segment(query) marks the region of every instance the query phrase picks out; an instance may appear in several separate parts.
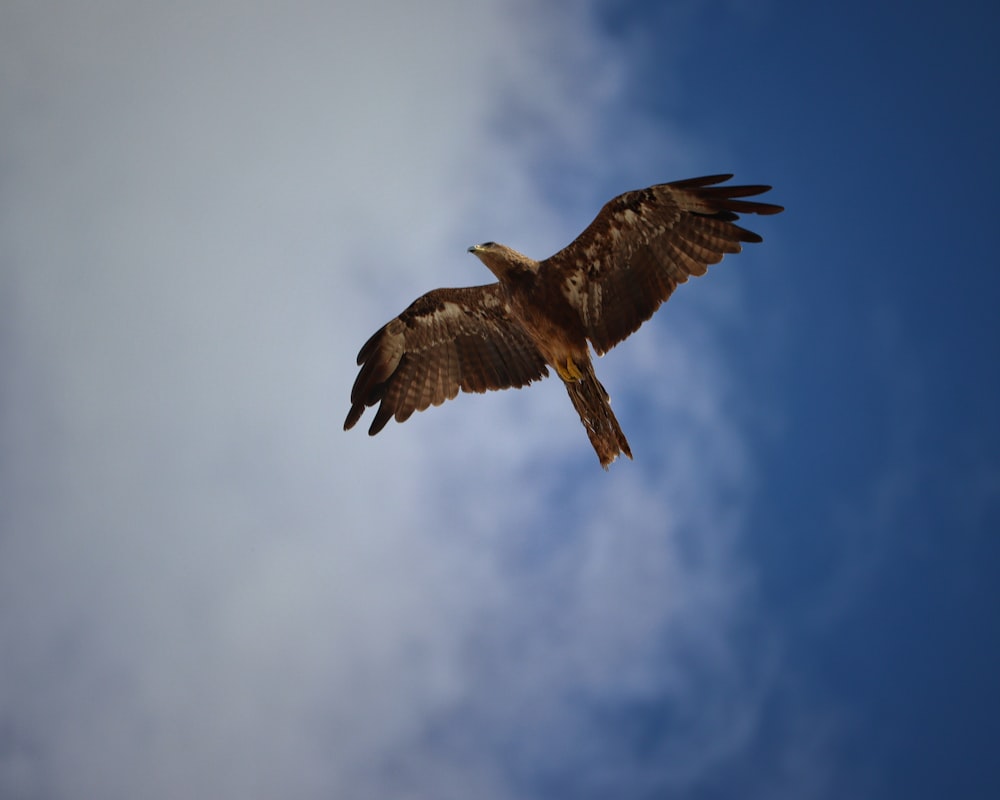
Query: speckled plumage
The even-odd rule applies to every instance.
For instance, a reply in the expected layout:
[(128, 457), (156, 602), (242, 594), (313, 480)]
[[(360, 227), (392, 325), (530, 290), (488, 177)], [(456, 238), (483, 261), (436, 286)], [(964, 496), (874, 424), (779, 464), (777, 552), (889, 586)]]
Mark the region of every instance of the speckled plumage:
[(784, 210), (778, 205), (740, 199), (768, 191), (770, 186), (717, 186), (733, 176), (719, 175), (662, 184), (623, 194), (611, 200), (573, 243), (541, 263), (492, 241), (470, 248), (496, 276), (499, 282), (482, 286), (435, 290), (422, 296), (370, 338), (357, 356), (361, 369), (351, 392), (352, 405), (344, 429), (354, 427), (367, 407), (380, 404), (368, 433), (375, 435), (392, 416), (402, 423), (413, 413), (457, 396), (459, 390), (475, 392), (523, 386), (548, 375), (546, 364), (557, 370), (605, 469), (621, 452), (631, 457), (629, 446), (611, 409), (606, 391), (594, 374), (587, 342), (601, 355), (638, 329), (689, 275), (699, 276), (729, 253), (739, 253), (743, 242), (761, 242), (761, 237), (735, 224), (740, 213), (773, 214)]

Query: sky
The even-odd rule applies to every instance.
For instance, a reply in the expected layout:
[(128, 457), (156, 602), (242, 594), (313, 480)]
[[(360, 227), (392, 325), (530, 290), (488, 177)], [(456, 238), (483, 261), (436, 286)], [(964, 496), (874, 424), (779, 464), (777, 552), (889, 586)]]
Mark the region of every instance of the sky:
[[(0, 5), (0, 644), (0, 798), (517, 798), (983, 798), (1000, 796), (995, 744), (1000, 738), (1000, 421), (1000, 278), (990, 202), (1000, 178), (998, 11), (989, 3), (596, 2), (209, 2), (10, 2)], [(573, 239), (612, 195), (655, 183), (721, 172), (770, 185), (785, 214), (745, 222), (765, 238), (685, 285), (630, 339), (594, 363), (636, 457), (603, 472), (559, 382), (453, 400), (372, 437), (343, 429), (360, 344), (425, 290), (492, 280), (466, 247), (492, 239), (542, 259)]]

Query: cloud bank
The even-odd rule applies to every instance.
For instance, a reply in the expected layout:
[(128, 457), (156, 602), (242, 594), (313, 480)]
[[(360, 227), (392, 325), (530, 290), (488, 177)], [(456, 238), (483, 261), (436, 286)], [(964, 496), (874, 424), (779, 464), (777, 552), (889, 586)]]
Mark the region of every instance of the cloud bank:
[[(727, 415), (730, 387), (708, 323), (679, 308), (687, 337), (650, 329), (598, 364), (640, 461), (601, 472), (560, 385), (462, 399), (371, 438), (341, 431), (358, 346), (423, 290), (490, 279), (463, 248), (490, 237), (543, 256), (573, 238), (612, 190), (605, 148), (625, 72), (625, 55), (573, 6), (508, 10), (506, 4), (133, 4), (105, 2), (75, 8), (43, 3), (9, 5), (0, 14), (2, 325), (0, 571), (0, 794), (11, 797), (532, 797), (563, 789), (587, 794), (693, 789), (744, 747), (756, 725), (777, 657), (752, 614), (752, 577), (735, 554), (749, 484), (746, 445)], [(587, 196), (561, 197), (544, 163), (563, 165), (568, 186), (587, 187)], [(763, 634), (759, 658), (739, 654), (740, 636)], [(649, 124), (633, 119), (637, 142), (653, 138)]]

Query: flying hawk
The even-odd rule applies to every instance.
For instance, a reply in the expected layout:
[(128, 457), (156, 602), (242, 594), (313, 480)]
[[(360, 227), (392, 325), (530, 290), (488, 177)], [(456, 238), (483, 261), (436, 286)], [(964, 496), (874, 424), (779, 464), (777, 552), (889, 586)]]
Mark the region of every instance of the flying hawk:
[(638, 329), (689, 275), (699, 276), (729, 253), (740, 253), (742, 242), (762, 242), (761, 237), (735, 224), (739, 213), (774, 214), (784, 210), (780, 205), (737, 199), (764, 194), (771, 186), (718, 186), (733, 175), (715, 175), (662, 184), (623, 194), (611, 200), (576, 240), (548, 259), (538, 262), (506, 246), (489, 241), (469, 248), (499, 281), (475, 287), (437, 289), (422, 296), (370, 338), (356, 357), (361, 368), (351, 392), (352, 406), (344, 424), (345, 431), (356, 424), (367, 407), (379, 405), (368, 434), (376, 435), (391, 417), (402, 423), (413, 413), (455, 397), (459, 390), (475, 392), (524, 386), (547, 375), (550, 365), (562, 380), (604, 469), (622, 453), (632, 458), (629, 445), (610, 406), (608, 394), (595, 375), (587, 342), (601, 356)]

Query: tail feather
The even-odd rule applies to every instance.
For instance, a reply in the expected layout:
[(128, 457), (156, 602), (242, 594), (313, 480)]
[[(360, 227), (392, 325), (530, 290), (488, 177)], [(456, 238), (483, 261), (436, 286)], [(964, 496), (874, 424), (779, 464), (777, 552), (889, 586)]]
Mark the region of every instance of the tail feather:
[(581, 380), (565, 383), (567, 391), (604, 469), (607, 470), (610, 464), (623, 452), (631, 460), (632, 455), (626, 438), (610, 406), (608, 393), (596, 377), (592, 365), (588, 363)]

